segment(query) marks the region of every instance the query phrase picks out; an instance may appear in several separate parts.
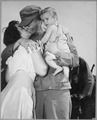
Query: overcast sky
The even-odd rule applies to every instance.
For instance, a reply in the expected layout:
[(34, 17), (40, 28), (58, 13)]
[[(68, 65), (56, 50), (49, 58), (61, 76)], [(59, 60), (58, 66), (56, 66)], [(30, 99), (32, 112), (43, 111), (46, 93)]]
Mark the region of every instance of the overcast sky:
[[(71, 35), (73, 36), (74, 40), (74, 44), (76, 45), (79, 55), (80, 56), (86, 60), (89, 65), (90, 69), (94, 63), (96, 65), (96, 28), (96, 1), (52, 1), (45, 1), (39, 0), (41, 1), (35, 0), (37, 1), (31, 0), (33, 1), (28, 0), (22, 1), (24, 0), (17, 0), (19, 1), (13, 0), (15, 1), (8, 1), (10, 0), (4, 1), (2, 0), (1, 5), (1, 29), (2, 29), (7, 26), (8, 22), (12, 20), (18, 20), (20, 21), (19, 11), (26, 6), (31, 5), (36, 5), (41, 7), (42, 8), (48, 7), (49, 6), (55, 8), (58, 14), (59, 22), (69, 29)], [(3, 32), (1, 30), (1, 52), (5, 47), (2, 41), (3, 36)], [(93, 74), (96, 74), (96, 68), (94, 68)]]

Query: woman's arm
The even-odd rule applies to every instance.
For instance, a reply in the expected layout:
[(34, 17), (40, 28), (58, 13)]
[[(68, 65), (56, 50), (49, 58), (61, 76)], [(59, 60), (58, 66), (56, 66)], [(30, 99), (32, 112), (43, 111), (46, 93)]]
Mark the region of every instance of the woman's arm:
[(36, 46), (32, 45), (34, 46), (31, 45), (33, 44), (29, 45), (30, 49), (29, 51), (32, 51), (30, 53), (31, 55), (34, 67), (36, 73), (41, 76), (45, 76), (47, 72), (47, 68), (48, 68), (46, 63), (44, 59), (43, 58), (41, 51), (42, 50), (38, 49), (40, 48), (35, 45)]
[(14, 51), (20, 46), (18, 45), (22, 45), (26, 50), (28, 53), (28, 47), (29, 45), (28, 44), (33, 41), (29, 39), (20, 38), (14, 45), (13, 47), (13, 51)]
[(41, 76), (45, 76), (47, 72), (47, 67), (48, 69), (47, 65), (44, 60), (40, 50), (36, 52), (33, 52), (31, 55), (33, 62), (34, 68), (37, 74)]

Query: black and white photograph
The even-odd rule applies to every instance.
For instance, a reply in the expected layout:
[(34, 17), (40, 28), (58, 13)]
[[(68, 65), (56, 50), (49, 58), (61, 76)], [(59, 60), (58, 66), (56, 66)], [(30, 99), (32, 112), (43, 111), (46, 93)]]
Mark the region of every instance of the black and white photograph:
[(96, 78), (96, 48), (97, 18), (97, 0), (59, 0), (61, 1), (55, 0), (1, 0), (0, 2), (1, 8), (0, 12), (1, 26), (1, 97), (1, 101), (0, 105), (1, 109), (0, 118), (3, 119), (54, 119), (93, 119), (93, 120), (97, 118), (96, 111), (97, 113)]

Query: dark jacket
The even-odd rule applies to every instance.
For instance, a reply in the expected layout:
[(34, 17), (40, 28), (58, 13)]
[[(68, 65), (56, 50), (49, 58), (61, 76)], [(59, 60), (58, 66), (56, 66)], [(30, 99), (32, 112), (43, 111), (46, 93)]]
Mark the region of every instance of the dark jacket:
[(82, 94), (86, 96), (90, 96), (92, 93), (92, 92), (94, 85), (94, 78), (90, 69), (87, 63), (83, 58), (79, 57), (79, 67), (75, 68), (72, 70), (71, 71), (70, 75), (71, 74), (70, 78), (71, 76), (70, 80), (71, 78), (71, 84), (72, 88), (71, 93), (74, 94)]

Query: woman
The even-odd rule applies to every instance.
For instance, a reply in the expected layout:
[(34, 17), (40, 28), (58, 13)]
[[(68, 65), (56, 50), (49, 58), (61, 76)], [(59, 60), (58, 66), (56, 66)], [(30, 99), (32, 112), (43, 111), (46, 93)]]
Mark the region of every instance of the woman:
[[(33, 84), (36, 74), (43, 76), (45, 75), (47, 70), (47, 66), (44, 61), (42, 57), (40, 49), (36, 43), (32, 41), (32, 45), (30, 44), (28, 51), (27, 53), (26, 49), (22, 46), (20, 44), (18, 48), (15, 46), (17, 48), (13, 55), (14, 56), (9, 57), (6, 62), (7, 66), (6, 76), (6, 80), (8, 83), (1, 93), (1, 118), (18, 119), (30, 119), (34, 118), (33, 113), (33, 108), (34, 106), (33, 99), (32, 99), (35, 94), (35, 90), (34, 89)], [(5, 31), (4, 36), (4, 44), (7, 45), (11, 44), (15, 42), (20, 38), (26, 39), (29, 40), (29, 38), (31, 35), (32, 34), (23, 28), (19, 27), (18, 26), (18, 22), (16, 21), (11, 21)], [(38, 60), (40, 61), (37, 61)]]

